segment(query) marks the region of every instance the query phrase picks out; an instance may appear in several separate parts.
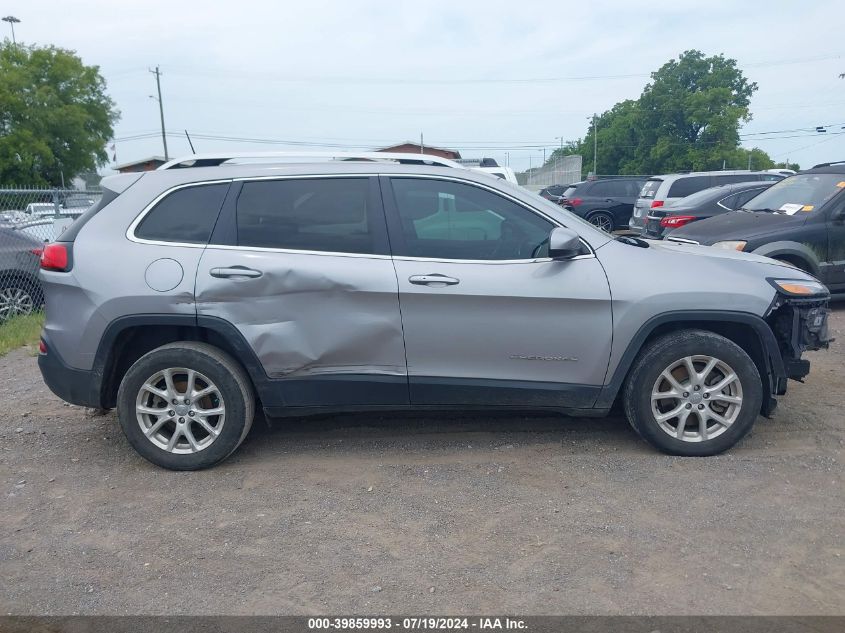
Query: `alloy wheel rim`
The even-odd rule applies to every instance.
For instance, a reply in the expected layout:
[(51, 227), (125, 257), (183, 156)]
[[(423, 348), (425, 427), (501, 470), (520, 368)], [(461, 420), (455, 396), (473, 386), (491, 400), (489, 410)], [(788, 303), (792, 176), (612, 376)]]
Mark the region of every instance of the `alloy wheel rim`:
[(23, 288), (13, 287), (9, 287), (0, 291), (0, 320), (6, 320), (12, 317), (17, 316), (27, 315), (33, 312), (34, 308), (34, 302), (31, 294)]
[(612, 222), (608, 216), (602, 215), (598, 215), (591, 218), (590, 221), (593, 225), (608, 233), (611, 231), (612, 226)]
[(655, 381), (651, 395), (652, 414), (661, 429), (673, 438), (687, 442), (702, 442), (711, 440), (723, 434), (737, 419), (742, 409), (743, 395), (741, 382), (736, 372), (725, 362), (715, 357), (704, 355), (693, 355), (677, 360), (664, 369)]
[(187, 454), (196, 453), (209, 447), (219, 437), (225, 421), (226, 409), (222, 394), (217, 386), (205, 375), (190, 368), (166, 368), (155, 373), (144, 382), (138, 392), (135, 405), (137, 421), (145, 437), (159, 448), (173, 454)]

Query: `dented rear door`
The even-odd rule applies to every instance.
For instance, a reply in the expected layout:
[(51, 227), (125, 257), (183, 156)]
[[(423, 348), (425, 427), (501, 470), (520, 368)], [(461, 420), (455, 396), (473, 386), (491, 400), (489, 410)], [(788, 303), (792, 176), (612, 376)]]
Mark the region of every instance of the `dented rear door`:
[(408, 404), (407, 376), (396, 277), (388, 251), (384, 218), (376, 177), (299, 176), (288, 178), (251, 179), (239, 182), (231, 191), (211, 241), (199, 263), (196, 284), (197, 315), (222, 318), (235, 326), (255, 353), (280, 400), (264, 406), (399, 405)]

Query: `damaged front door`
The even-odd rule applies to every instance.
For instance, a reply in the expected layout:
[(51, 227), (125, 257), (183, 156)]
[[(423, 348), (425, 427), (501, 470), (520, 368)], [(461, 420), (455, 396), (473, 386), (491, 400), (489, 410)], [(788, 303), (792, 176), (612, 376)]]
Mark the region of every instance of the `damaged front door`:
[(196, 295), (198, 315), (222, 318), (236, 326), (254, 351), (280, 400), (264, 406), (408, 405), (407, 377), (395, 272), (389, 256), (383, 211), (376, 177), (302, 177), (250, 180), (237, 184), (228, 198), (211, 242), (201, 258), (197, 274)]

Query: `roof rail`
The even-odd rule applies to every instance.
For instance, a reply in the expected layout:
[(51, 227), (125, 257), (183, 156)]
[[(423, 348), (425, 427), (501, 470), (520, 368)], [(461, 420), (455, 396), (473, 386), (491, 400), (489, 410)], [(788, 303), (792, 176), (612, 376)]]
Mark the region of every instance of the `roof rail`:
[(840, 164), (845, 164), (845, 161), (831, 161), (833, 162), (829, 162), (818, 164), (813, 166), (813, 169), (818, 168), (827, 167)]
[(294, 159), (298, 158), (315, 159), (388, 161), (404, 164), (428, 165), (463, 169), (464, 167), (457, 162), (434, 155), (390, 152), (312, 152), (278, 151), (276, 152), (237, 152), (220, 154), (216, 153), (203, 153), (183, 156), (166, 162), (156, 169), (161, 170), (196, 167), (219, 166), (233, 160), (244, 159), (261, 159), (261, 162), (277, 163), (279, 159)]

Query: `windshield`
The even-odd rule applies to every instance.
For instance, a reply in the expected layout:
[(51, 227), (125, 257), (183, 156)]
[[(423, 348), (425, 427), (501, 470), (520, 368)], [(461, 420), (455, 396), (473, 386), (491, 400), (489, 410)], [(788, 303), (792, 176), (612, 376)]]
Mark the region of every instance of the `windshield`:
[(845, 188), (845, 174), (834, 174), (816, 173), (814, 174), (801, 174), (789, 177), (773, 185), (744, 205), (743, 209), (749, 211), (766, 211), (792, 215), (799, 213), (808, 213), (820, 208), (827, 202)]
[(729, 193), (730, 189), (728, 186), (720, 186), (703, 190), (675, 201), (670, 206), (696, 206), (709, 202), (713, 199)]

